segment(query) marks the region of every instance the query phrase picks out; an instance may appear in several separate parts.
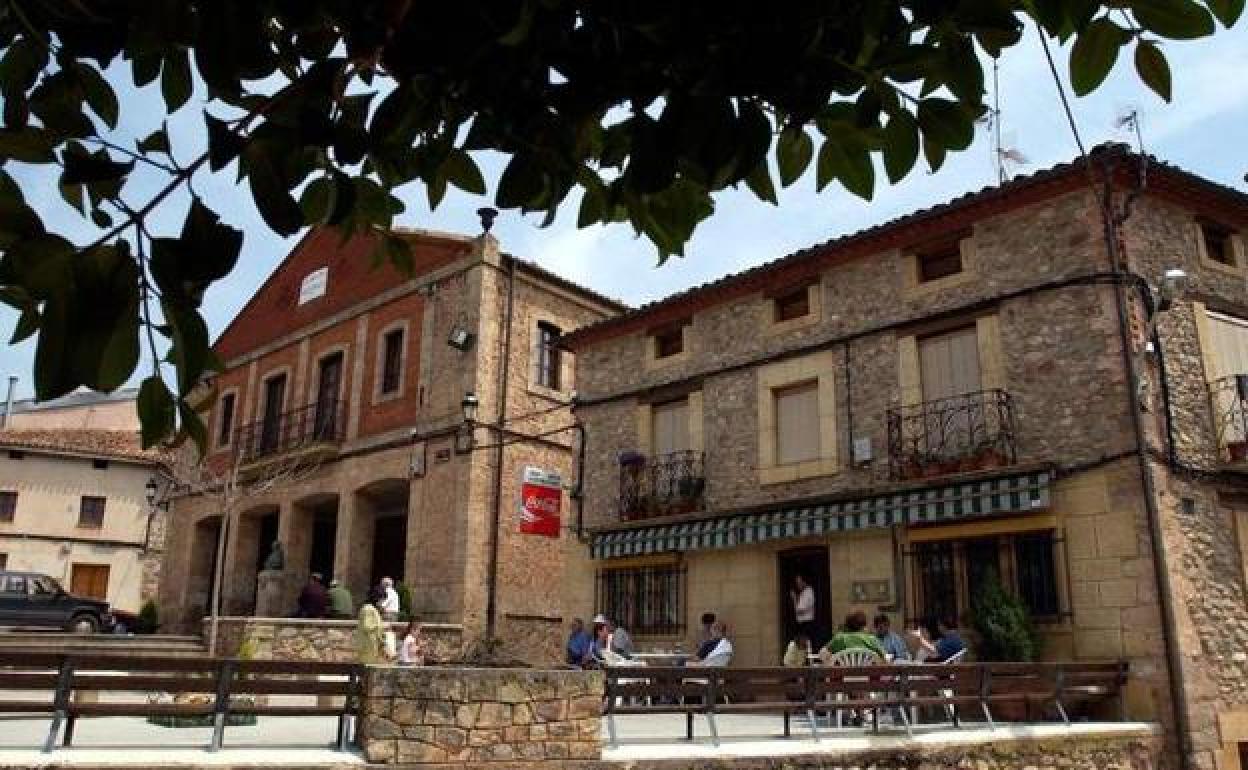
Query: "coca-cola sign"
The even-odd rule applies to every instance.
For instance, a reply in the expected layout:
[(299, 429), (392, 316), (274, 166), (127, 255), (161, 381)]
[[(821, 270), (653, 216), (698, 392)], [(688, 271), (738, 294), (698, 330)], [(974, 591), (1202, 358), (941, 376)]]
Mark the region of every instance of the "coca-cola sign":
[(560, 518), (562, 498), (562, 481), (560, 476), (556, 473), (529, 466), (524, 469), (522, 480), (520, 514), (520, 533), (531, 534), (558, 538), (560, 531)]

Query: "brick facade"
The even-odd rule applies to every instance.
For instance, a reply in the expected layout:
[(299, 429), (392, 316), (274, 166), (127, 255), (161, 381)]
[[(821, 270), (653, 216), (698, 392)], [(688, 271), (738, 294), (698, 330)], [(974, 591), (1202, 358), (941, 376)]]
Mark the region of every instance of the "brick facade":
[[(568, 341), (578, 355), (578, 414), (589, 432), (585, 508), (591, 543), (648, 536), (644, 530), (675, 522), (733, 522), (745, 534), (749, 516), (782, 515), (829, 505), (859, 505), (887, 495), (961, 494), (959, 485), (1047, 469), (1054, 475), (1045, 505), (992, 516), (955, 515), (945, 523), (855, 524), (859, 531), (772, 538), (756, 545), (651, 547), (647, 554), (569, 562), (577, 613), (603, 611), (594, 578), (608, 570), (675, 565), (684, 571), (682, 634), (641, 638), (642, 646), (688, 642), (703, 611), (714, 611), (732, 627), (737, 664), (774, 665), (783, 650), (788, 600), (780, 579), (784, 554), (806, 547), (827, 555), (827, 616), (836, 624), (848, 611), (887, 612), (897, 625), (925, 614), (919, 550), (952, 548), (963, 622), (971, 568), (987, 541), (1005, 573), (1027, 568), (1017, 542), (1036, 533), (1051, 538), (1057, 615), (1037, 619), (1047, 658), (1130, 660), (1129, 712), (1173, 727), (1162, 590), (1156, 577), (1151, 509), (1159, 510), (1181, 657), (1191, 755), (1198, 767), (1238, 768), (1236, 738), (1248, 706), (1243, 541), (1230, 536), (1244, 520), (1243, 478), (1223, 469), (1198, 337), (1201, 313), (1248, 308), (1248, 266), (1211, 266), (1198, 252), (1191, 224), (1202, 215), (1248, 230), (1248, 199), (1168, 167), (1151, 169), (1143, 195), (1130, 194), (1139, 158), (1111, 148), (1099, 152), (1130, 214), (1119, 229), (1129, 268), (1156, 286), (1167, 268), (1182, 267), (1192, 279), (1189, 294), (1159, 316), (1172, 420), (1167, 432), (1158, 357), (1144, 354), (1145, 311), (1129, 278), (1114, 283), (1098, 197), (1081, 165), (1064, 166), (779, 260), (579, 332)], [(1013, 412), (1012, 465), (969, 473), (965, 463), (929, 477), (897, 480), (898, 462), (890, 463), (889, 411), (926, 404), (919, 350), (931, 336), (959, 329), (974, 337), (981, 387), (1005, 391)], [(621, 455), (649, 451), (653, 404), (689, 394), (690, 428), (706, 458), (701, 507), (635, 523), (621, 521)], [(820, 421), (832, 420), (836, 465), (769, 468), (767, 442), (777, 429), (765, 402), (777, 384), (820, 381)], [(1127, 353), (1145, 370), (1144, 421), (1153, 496), (1142, 481), (1118, 311), (1121, 290), (1131, 321)], [(925, 284), (915, 280), (917, 254), (952, 232), (961, 242), (962, 272)], [(810, 322), (776, 329), (772, 298), (802, 280), (815, 282)], [(687, 326), (685, 353), (666, 366), (646, 365), (654, 331), (678, 318)], [(1177, 463), (1165, 462), (1168, 433), (1173, 433)]]

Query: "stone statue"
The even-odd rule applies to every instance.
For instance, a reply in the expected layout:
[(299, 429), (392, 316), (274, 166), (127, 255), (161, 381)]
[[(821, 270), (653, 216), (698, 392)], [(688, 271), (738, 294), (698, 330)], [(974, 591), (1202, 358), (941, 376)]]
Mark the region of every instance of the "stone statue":
[(275, 540), (272, 544), (270, 552), (266, 558), (263, 567), (264, 571), (281, 571), (284, 567), (284, 553), (280, 542)]

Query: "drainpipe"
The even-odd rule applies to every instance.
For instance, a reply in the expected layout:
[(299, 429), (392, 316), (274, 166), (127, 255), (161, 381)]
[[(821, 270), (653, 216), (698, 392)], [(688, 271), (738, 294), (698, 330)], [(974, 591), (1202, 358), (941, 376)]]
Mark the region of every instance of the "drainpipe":
[[(1174, 607), (1173, 590), (1168, 569), (1168, 556), (1163, 537), (1161, 517), (1156, 501), (1156, 485), (1148, 454), (1139, 390), (1140, 377), (1131, 347), (1127, 302), (1122, 283), (1115, 283), (1114, 288), (1119, 324), (1119, 333), (1127, 379), (1128, 405), (1131, 413), (1137, 458), (1144, 494), (1155, 579), (1157, 583), (1170, 695), (1178, 743), (1179, 767), (1188, 770), (1192, 767), (1190, 731), (1187, 700), (1183, 684), (1184, 677), (1182, 656), (1178, 646), (1177, 621)], [(1112, 169), (1107, 163), (1104, 169), (1104, 186), (1101, 207), (1105, 241), (1111, 269), (1116, 274), (1127, 276), (1118, 238), (1118, 232), (1126, 217), (1116, 217), (1113, 213), (1113, 192)]]
[(14, 375), (10, 375), (8, 379), (8, 385), (7, 392), (3, 414), (0, 418), (0, 428), (7, 428), (8, 423), (11, 412), (15, 387), (18, 381), (18, 376)]
[(499, 383), (500, 390), (498, 415), (495, 432), (497, 437), (494, 453), (493, 492), (492, 509), (490, 525), (486, 619), (486, 639), (494, 638), (496, 625), (498, 556), (502, 499), (503, 469), (505, 437), (504, 426), (507, 410), (509, 388), (508, 383), (514, 309), (514, 295), (516, 264), (515, 258), (508, 258), (506, 311), (501, 346), (502, 359), (500, 368)]
[(583, 507), (584, 483), (587, 435), (584, 425), (578, 420), (572, 427), (577, 431), (578, 441), (578, 450), (575, 486), (570, 493), (570, 498), (576, 505), (576, 533), (578, 540), (584, 542)]

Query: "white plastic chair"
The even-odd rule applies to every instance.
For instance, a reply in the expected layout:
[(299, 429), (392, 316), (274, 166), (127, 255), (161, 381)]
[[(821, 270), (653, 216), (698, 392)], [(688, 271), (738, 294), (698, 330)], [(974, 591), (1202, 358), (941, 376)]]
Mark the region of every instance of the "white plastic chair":
[[(872, 651), (864, 648), (851, 648), (837, 652), (826, 657), (826, 665), (830, 666), (851, 667), (878, 665), (885, 662), (880, 656)], [(839, 729), (842, 725), (843, 715), (841, 709), (836, 709), (836, 725)], [(868, 681), (866, 677), (845, 678), (845, 681)], [(844, 693), (837, 693), (837, 700), (844, 700)]]

